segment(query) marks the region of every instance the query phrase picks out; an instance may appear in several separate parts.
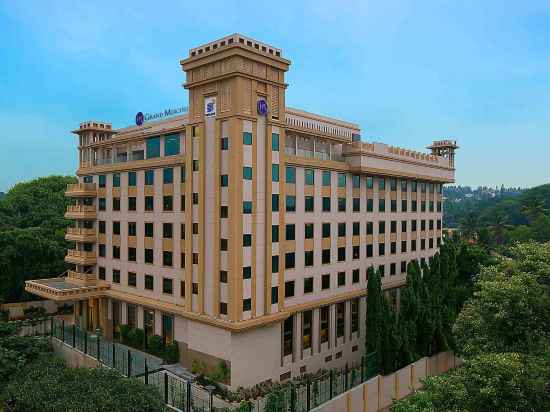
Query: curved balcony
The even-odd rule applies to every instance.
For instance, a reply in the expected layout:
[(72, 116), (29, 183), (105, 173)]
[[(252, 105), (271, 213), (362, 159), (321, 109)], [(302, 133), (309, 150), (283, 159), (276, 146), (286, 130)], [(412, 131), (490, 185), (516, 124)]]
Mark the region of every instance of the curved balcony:
[(95, 220), (97, 215), (95, 206), (81, 205), (69, 205), (65, 214), (65, 218), (70, 219)]
[(97, 189), (95, 183), (77, 183), (75, 184), (68, 184), (65, 192), (65, 196), (70, 197), (97, 197)]
[(83, 242), (92, 243), (96, 241), (96, 233), (95, 229), (79, 228), (73, 227), (69, 227), (66, 232), (65, 239), (69, 241)]
[(73, 249), (69, 249), (67, 254), (65, 257), (65, 261), (69, 263), (84, 265), (92, 265), (96, 264), (97, 258), (95, 252), (82, 251)]

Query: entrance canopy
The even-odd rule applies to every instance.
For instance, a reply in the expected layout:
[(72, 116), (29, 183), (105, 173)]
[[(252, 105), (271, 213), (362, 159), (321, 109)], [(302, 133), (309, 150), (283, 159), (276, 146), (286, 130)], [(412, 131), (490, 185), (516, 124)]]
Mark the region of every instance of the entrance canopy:
[(56, 301), (68, 301), (85, 299), (93, 297), (98, 297), (104, 295), (106, 290), (110, 289), (110, 285), (106, 283), (94, 285), (80, 285), (75, 283), (71, 283), (66, 277), (58, 277), (57, 278), (53, 278), (33, 280), (26, 281), (25, 290), (30, 293), (49, 299)]

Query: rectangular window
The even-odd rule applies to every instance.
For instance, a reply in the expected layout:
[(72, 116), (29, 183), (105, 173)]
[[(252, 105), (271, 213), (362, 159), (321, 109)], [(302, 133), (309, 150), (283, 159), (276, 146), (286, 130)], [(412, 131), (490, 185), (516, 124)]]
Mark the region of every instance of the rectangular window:
[(137, 286), (137, 277), (135, 272), (128, 272), (128, 276), (127, 283), (128, 281), (128, 286), (135, 287)]
[(360, 272), (360, 270), (358, 269), (354, 269), (352, 272), (352, 283), (356, 284), (357, 283), (359, 282)]
[(98, 224), (98, 232), (103, 234), (106, 233), (106, 225), (105, 221), (99, 221)]
[(172, 184), (173, 182), (173, 168), (164, 168), (163, 171), (163, 183), (166, 184)]
[(221, 270), (220, 273), (220, 282), (223, 283), (227, 283), (228, 279), (228, 272), (224, 270)]
[(172, 265), (172, 252), (170, 251), (163, 251), (163, 266), (171, 267)]
[(322, 281), (322, 290), (330, 289), (330, 274), (324, 274), (321, 279)]
[(406, 212), (407, 210), (407, 200), (402, 200), (401, 203), (401, 210), (402, 212)]
[(310, 267), (314, 265), (314, 255), (313, 251), (305, 251), (304, 254), (304, 266), (306, 267)]
[(173, 294), (173, 280), (168, 278), (163, 278), (162, 289), (162, 293), (167, 294)]
[(120, 211), (120, 198), (118, 197), (114, 197), (112, 207), (113, 207), (113, 211)]
[(411, 203), (411, 211), (413, 212), (417, 212), (417, 202), (416, 200), (412, 200)]
[(313, 286), (314, 282), (313, 281), (313, 277), (309, 277), (304, 279), (304, 294), (311, 293), (313, 292)]
[(322, 174), (322, 185), (326, 187), (330, 187), (331, 185), (331, 172), (329, 171), (323, 171)]
[(252, 167), (245, 166), (244, 168), (243, 166), (243, 179), (246, 180), (252, 180)]
[(278, 302), (278, 288), (279, 287), (275, 286), (271, 288), (271, 304), (277, 304)]
[(353, 204), (352, 202), (353, 212), (360, 212), (360, 199), (358, 198), (353, 198)]
[(407, 242), (408, 241), (404, 240), (402, 241), (401, 242), (401, 253), (406, 253), (407, 251)]
[(128, 210), (131, 211), (136, 211), (137, 205), (136, 201), (136, 197), (128, 197)]
[(359, 236), (360, 234), (360, 223), (358, 222), (353, 222), (352, 227), (352, 235), (355, 236)]
[(345, 237), (346, 235), (346, 223), (338, 223), (338, 236), (341, 237)]
[(116, 235), (120, 235), (120, 222), (118, 221), (114, 221), (112, 222), (113, 234)]
[(220, 176), (220, 186), (223, 187), (228, 187), (228, 175), (226, 174), (224, 174)]
[(194, 159), (192, 162), (192, 171), (194, 172), (198, 172), (199, 170), (199, 160)]
[(373, 189), (373, 177), (371, 176), (367, 176), (366, 181), (367, 190), (368, 189)]
[(339, 338), (344, 336), (345, 330), (345, 302), (341, 302), (336, 304), (336, 337)]
[(245, 298), (247, 299), (243, 299), (243, 312), (246, 312), (251, 310), (251, 298)]
[(391, 212), (397, 212), (397, 201), (392, 199), (390, 202), (390, 208)]
[(379, 212), (385, 212), (385, 199), (379, 199)]
[(152, 196), (145, 196), (145, 211), (153, 211), (154, 209), (154, 197)]
[(295, 268), (295, 254), (294, 252), (290, 252), (285, 254), (285, 268), (287, 269), (291, 269)]
[(319, 333), (320, 343), (325, 343), (329, 341), (329, 329), (330, 317), (329, 306), (325, 306), (320, 308), (320, 324)]
[(118, 246), (113, 246), (113, 258), (116, 259), (120, 259), (120, 247)]
[(287, 195), (285, 199), (286, 199), (286, 211), (289, 212), (295, 212), (296, 210), (296, 197), (294, 196)]
[(136, 222), (128, 222), (128, 236), (135, 236), (137, 235), (137, 231)]
[(304, 227), (305, 231), (305, 239), (313, 239), (314, 235), (314, 224), (312, 223), (306, 223)]
[(99, 187), (101, 188), (105, 188), (106, 186), (106, 175), (100, 175), (98, 176), (99, 182)]
[(185, 183), (186, 181), (186, 167), (184, 166), (183, 165), (180, 169), (180, 177), (181, 183)]
[(154, 279), (152, 275), (147, 275), (147, 273), (144, 277), (144, 285), (145, 289), (149, 290), (153, 290), (154, 288)]
[(118, 173), (114, 174), (112, 176), (113, 187), (117, 187), (116, 188), (120, 187), (120, 174)]
[(252, 235), (250, 234), (243, 234), (243, 247), (248, 247), (252, 246)]
[(305, 184), (308, 185), (314, 185), (314, 170), (312, 169), (306, 169), (304, 170)]
[(285, 284), (285, 298), (289, 298), (294, 297), (295, 291), (295, 281), (293, 280), (291, 281), (286, 281)]
[(98, 209), (101, 211), (105, 211), (106, 209), (106, 199), (104, 198), (99, 198), (98, 201)]
[(144, 225), (145, 238), (146, 237), (153, 237), (154, 235), (154, 226), (152, 222), (146, 222)]
[(147, 159), (160, 157), (160, 137), (156, 136), (158, 137), (151, 137), (146, 139), (146, 155)]
[(173, 134), (169, 135), (166, 135), (164, 139), (164, 152), (165, 156), (171, 156), (176, 155), (180, 153), (180, 138), (179, 134)]
[(381, 177), (379, 178), (378, 179), (378, 185), (379, 191), (381, 191), (385, 190), (385, 178)]
[(252, 271), (252, 270), (251, 266), (246, 266), (242, 268), (242, 275), (243, 279), (251, 279)]
[(295, 167), (291, 166), (287, 166), (286, 169), (286, 183), (290, 183), (295, 184), (296, 175), (296, 171)]
[(344, 173), (338, 173), (338, 187), (346, 187), (346, 174)]
[(371, 244), (367, 244), (366, 247), (366, 252), (367, 258), (373, 257), (373, 245)]
[(355, 333), (359, 331), (359, 299), (355, 299), (351, 300), (351, 333)]
[(313, 312), (310, 310), (302, 312), (302, 349), (305, 350), (311, 348), (312, 342), (312, 324)]
[(272, 151), (279, 151), (279, 134), (276, 133), (272, 133)]
[(373, 222), (367, 222), (367, 235), (372, 235), (373, 233)]
[(144, 259), (145, 263), (153, 264), (153, 249), (145, 249), (144, 252)]
[(246, 145), (252, 145), (252, 133), (250, 132), (243, 132), (243, 144)]
[(284, 320), (283, 329), (283, 356), (287, 356), (293, 354), (293, 338), (294, 320), (293, 315)]
[(331, 258), (331, 250), (329, 249), (323, 249), (322, 252), (322, 264), (330, 264)]
[(104, 244), (99, 244), (98, 247), (98, 253), (99, 257), (105, 257), (106, 255), (106, 245)]
[(338, 198), (338, 211), (341, 212), (345, 212), (346, 210), (346, 199), (345, 197), (343, 198)]
[(243, 201), (243, 214), (251, 214), (252, 212), (252, 201)]
[(163, 196), (163, 210), (166, 211), (172, 211), (173, 209), (173, 197), (171, 196)]
[(367, 199), (367, 212), (373, 212), (373, 199)]
[(113, 283), (120, 283), (120, 270), (116, 269), (113, 269), (112, 274)]
[(271, 237), (272, 243), (276, 243), (279, 242), (279, 226), (277, 225), (272, 225)]
[(173, 236), (173, 227), (172, 223), (163, 223), (163, 238), (172, 238)]
[(338, 287), (345, 286), (346, 282), (346, 272), (338, 272), (338, 276), (337, 279), (338, 283)]
[(323, 223), (322, 226), (322, 237), (325, 238), (330, 238), (331, 234), (331, 224), (329, 223)]
[(278, 212), (279, 210), (279, 194), (272, 194), (272, 211), (274, 212)]
[(305, 212), (313, 212), (314, 210), (314, 197), (312, 196), (305, 196), (304, 203)]
[(145, 173), (145, 185), (154, 185), (154, 170), (146, 170)]
[(132, 247), (128, 247), (128, 261), (135, 262), (136, 260), (136, 248)]
[(133, 187), (137, 185), (137, 176), (136, 172), (128, 172), (128, 186)]
[(331, 198), (329, 197), (323, 197), (322, 200), (322, 208), (323, 212), (330, 212), (331, 208)]
[(272, 164), (272, 181), (275, 182), (279, 182), (279, 164)]
[(379, 248), (378, 255), (380, 256), (384, 256), (385, 254), (385, 243), (379, 243)]
[(279, 271), (279, 256), (277, 255), (272, 255), (272, 273), (278, 273)]
[(392, 191), (396, 191), (397, 189), (397, 180), (395, 178), (391, 178), (389, 179), (390, 183), (390, 190)]
[(338, 261), (341, 262), (345, 261), (346, 259), (346, 248), (344, 247), (339, 247), (338, 250)]
[(223, 137), (222, 136), (220, 146), (221, 144), (221, 150), (228, 150), (229, 146), (228, 137)]

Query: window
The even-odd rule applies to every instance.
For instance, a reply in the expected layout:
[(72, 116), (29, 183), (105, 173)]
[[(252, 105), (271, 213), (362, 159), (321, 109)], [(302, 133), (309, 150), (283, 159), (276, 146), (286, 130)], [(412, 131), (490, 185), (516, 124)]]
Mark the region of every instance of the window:
[(271, 288), (271, 304), (277, 304), (278, 302), (278, 288), (279, 287), (275, 286)]
[(117, 187), (116, 188), (120, 187), (120, 174), (118, 173), (114, 174), (112, 176), (113, 187)]
[(128, 286), (135, 287), (137, 286), (137, 277), (135, 272), (128, 272), (128, 278), (127, 280)]
[(197, 205), (199, 202), (199, 194), (195, 192), (192, 195), (192, 204)]
[(426, 210), (426, 203), (425, 201), (421, 201), (421, 212), (425, 212)]
[(181, 211), (185, 211), (186, 204), (186, 200), (185, 195), (181, 195), (180, 204)]
[(244, 312), (252, 310), (251, 309), (251, 298), (245, 298), (247, 299), (243, 299), (243, 310)]
[(290, 183), (294, 184), (295, 183), (296, 175), (296, 171), (295, 167), (289, 166), (287, 166), (286, 169), (286, 183)]
[(243, 179), (248, 180), (252, 180), (252, 167), (245, 166), (244, 168), (243, 166)]
[(314, 170), (312, 169), (305, 169), (304, 172), (305, 184), (308, 185), (314, 185)]
[(163, 171), (163, 183), (166, 184), (172, 184), (173, 182), (173, 168), (164, 168)]
[(279, 134), (276, 133), (272, 133), (272, 151), (279, 151)]
[(252, 133), (250, 132), (243, 132), (243, 144), (246, 145), (252, 145)]
[(120, 259), (120, 246), (113, 246), (113, 259)]
[(346, 280), (346, 272), (338, 272), (338, 276), (337, 279), (338, 283), (338, 287), (345, 286)]
[(397, 201), (395, 200), (391, 200), (390, 203), (390, 211), (393, 212), (397, 212)]
[(296, 197), (294, 196), (287, 195), (285, 199), (286, 199), (286, 211), (289, 212), (295, 212), (296, 210)]
[(425, 231), (426, 229), (426, 222), (425, 220), (421, 220), (421, 231)]
[(366, 252), (367, 258), (372, 257), (373, 257), (373, 245), (371, 244), (367, 244), (366, 247)]
[(295, 225), (293, 224), (287, 224), (285, 228), (285, 239), (288, 240), (295, 240)]
[(170, 251), (163, 251), (163, 266), (166, 266), (171, 267), (172, 265), (172, 252)]
[(221, 140), (221, 150), (228, 150), (228, 145), (229, 145), (228, 141), (228, 137), (222, 137)]
[(346, 260), (346, 248), (344, 247), (339, 247), (338, 250), (338, 261), (341, 262)]
[(160, 157), (160, 137), (156, 136), (158, 137), (151, 137), (146, 139), (146, 156), (148, 159), (151, 158), (155, 158)]
[(116, 269), (113, 269), (112, 274), (113, 283), (120, 283), (120, 270)]
[(345, 237), (346, 235), (346, 223), (338, 223), (338, 236), (341, 237)]
[(279, 210), (279, 194), (272, 194), (272, 211), (274, 212), (278, 212)]
[(346, 210), (346, 199), (345, 197), (343, 198), (338, 198), (338, 211), (341, 212), (345, 212)]
[(385, 180), (382, 176), (381, 178), (378, 178), (378, 185), (379, 191), (381, 191), (385, 190)]
[(145, 249), (144, 252), (144, 259), (145, 263), (153, 264), (154, 259), (153, 258), (153, 249)]
[(312, 324), (313, 312), (310, 310), (302, 312), (302, 349), (305, 350), (311, 348), (312, 342), (311, 336), (312, 334)]
[(285, 284), (285, 298), (289, 298), (294, 297), (295, 291), (295, 281), (293, 280), (289, 281), (286, 281)]
[(168, 278), (163, 278), (162, 287), (162, 292), (165, 294), (173, 294), (173, 280)]
[(199, 256), (199, 254), (197, 253), (192, 253), (192, 264), (198, 264)]
[(402, 212), (406, 212), (407, 210), (407, 200), (402, 200), (401, 203), (401, 210)]
[(355, 236), (359, 236), (360, 234), (360, 223), (358, 222), (353, 222), (352, 227), (352, 235)]
[(313, 277), (309, 277), (304, 279), (304, 294), (311, 293), (313, 292)]
[(366, 181), (367, 189), (373, 189), (373, 177), (371, 176), (367, 176)]
[(105, 221), (99, 221), (98, 224), (98, 232), (103, 234), (106, 233), (106, 225)]
[(366, 224), (367, 230), (367, 235), (372, 235), (373, 233), (373, 222), (367, 222), (367, 226)]
[(120, 198), (118, 197), (114, 197), (113, 200), (113, 211), (120, 211)]
[(404, 240), (402, 241), (401, 242), (401, 253), (406, 253), (407, 251), (407, 242), (408, 241)]
[(346, 174), (344, 173), (338, 173), (338, 187), (346, 187)]
[(136, 211), (137, 206), (136, 201), (136, 197), (128, 197), (128, 210), (131, 211)]
[(390, 245), (390, 253), (392, 254), (396, 254), (396, 242), (391, 242)]
[(279, 164), (272, 164), (272, 181), (275, 182), (279, 182)]
[(290, 252), (285, 254), (285, 268), (287, 269), (291, 269), (295, 268), (295, 254), (294, 252)]
[(356, 260), (359, 259), (360, 255), (360, 249), (359, 245), (354, 245), (352, 248), (352, 259)]
[(354, 283), (354, 284), (359, 282), (360, 272), (360, 270), (358, 269), (354, 269), (352, 272), (352, 283)]
[(425, 250), (426, 248), (426, 246), (425, 239), (421, 239), (421, 250)]
[(154, 209), (154, 197), (152, 196), (145, 196), (145, 211), (153, 211)]
[(392, 191), (396, 191), (397, 189), (397, 180), (395, 178), (391, 178), (389, 179), (390, 185), (390, 190)]
[(322, 237), (325, 238), (330, 238), (331, 234), (331, 227), (330, 223), (323, 223), (322, 226)]
[(101, 211), (105, 211), (106, 209), (106, 199), (104, 198), (99, 198), (98, 201), (98, 209)]
[(185, 165), (180, 168), (180, 175), (181, 183), (185, 183), (186, 181), (186, 169)]
[(152, 275), (147, 275), (147, 273), (144, 277), (144, 285), (145, 289), (149, 290), (153, 290), (154, 288), (154, 279)]
[(323, 171), (322, 174), (322, 185), (326, 187), (328, 186), (329, 188), (331, 185), (331, 172), (329, 171)]
[(411, 242), (411, 251), (414, 251), (412, 252), (416, 251), (417, 247), (416, 249), (416, 239), (412, 239)]
[(384, 212), (385, 210), (385, 199), (379, 199), (379, 212)]
[(351, 300), (351, 333), (354, 333), (359, 331), (359, 299), (355, 299)]
[(385, 275), (385, 266), (383, 265), (379, 265), (378, 270), (380, 274), (380, 277), (384, 277)]
[(172, 211), (173, 209), (173, 196), (163, 196), (163, 211)]
[(328, 342), (329, 338), (329, 323), (330, 317), (329, 306), (325, 306), (320, 308), (320, 324), (319, 333), (320, 343), (323, 343)]
[(243, 234), (243, 247), (248, 247), (252, 246), (252, 235), (250, 234)]
[(390, 276), (394, 276), (396, 273), (396, 263), (390, 263)]
[(313, 266), (314, 262), (314, 255), (313, 251), (305, 251), (304, 254), (304, 265), (305, 267), (309, 267)]
[(355, 188), (360, 188), (360, 176), (358, 175), (353, 175), (352, 178), (352, 187)]
[(105, 257), (106, 255), (106, 248), (105, 244), (99, 244), (98, 247), (98, 253), (99, 257)]
[(192, 162), (192, 171), (194, 172), (198, 172), (199, 170), (199, 160), (194, 159)]
[(277, 243), (279, 240), (279, 226), (277, 225), (272, 225), (271, 237), (272, 243)]
[(339, 338), (344, 336), (345, 330), (345, 302), (341, 302), (336, 304), (336, 337)]
[(331, 198), (329, 197), (323, 197), (322, 200), (322, 211), (325, 212), (330, 212), (331, 210)]
[(392, 233), (396, 233), (397, 231), (397, 221), (391, 221), (390, 224), (390, 232)]
[(278, 273), (279, 271), (279, 256), (277, 255), (272, 255), (272, 273)]
[(100, 175), (98, 176), (99, 182), (99, 187), (101, 188), (105, 188), (106, 186), (106, 175)]
[(314, 197), (312, 196), (305, 196), (304, 203), (305, 212), (313, 212), (314, 210)]
[(378, 255), (380, 256), (384, 256), (385, 254), (385, 243), (379, 243), (379, 248)]
[(136, 172), (128, 172), (128, 186), (135, 187), (137, 183), (137, 176)]
[(252, 212), (252, 201), (243, 201), (243, 214), (251, 214)]
[(228, 218), (228, 206), (222, 206), (224, 205), (220, 206), (220, 218)]
[(373, 199), (367, 199), (367, 212), (373, 212)]
[(293, 332), (294, 320), (293, 315), (284, 320), (283, 329), (283, 356), (287, 356), (293, 354)]
[(380, 234), (384, 234), (385, 232), (385, 221), (379, 221), (378, 229), (378, 233)]
[(181, 253), (180, 256), (180, 264), (181, 268), (185, 268), (185, 253)]
[(199, 223), (193, 223), (192, 226), (192, 232), (195, 236), (196, 235), (199, 233), (198, 224)]
[(145, 238), (146, 237), (153, 237), (154, 235), (154, 226), (152, 222), (146, 222), (144, 225)]
[(314, 224), (312, 223), (306, 223), (304, 227), (305, 229), (305, 239), (313, 239), (314, 235)]
[(330, 289), (330, 274), (324, 274), (321, 279), (322, 283), (321, 288), (322, 286), (322, 290)]
[(322, 264), (330, 264), (331, 258), (331, 253), (330, 249), (323, 249), (322, 252)]
[(407, 269), (407, 262), (405, 261), (401, 261), (401, 266), (400, 264), (401, 268), (399, 269), (401, 269), (401, 273), (406, 273)]
[(184, 298), (185, 298), (186, 294), (185, 281), (180, 281), (180, 296)]
[(173, 236), (173, 227), (172, 223), (163, 223), (163, 238), (172, 238)]
[(223, 187), (227, 187), (229, 184), (229, 176), (227, 175), (221, 175), (220, 178), (220, 186)]
[(220, 282), (223, 283), (227, 283), (228, 279), (228, 275), (227, 271), (223, 270), (221, 270), (220, 273)]
[(358, 198), (353, 198), (352, 202), (353, 212), (360, 212), (360, 199)]
[(411, 211), (413, 212), (417, 212), (417, 202), (416, 200), (412, 200), (411, 203)]
[(174, 134), (170, 135), (166, 135), (164, 139), (164, 152), (165, 156), (169, 156), (176, 155), (180, 153), (180, 139), (179, 134)]
[(128, 247), (128, 261), (135, 262), (136, 262), (136, 248), (132, 247)]

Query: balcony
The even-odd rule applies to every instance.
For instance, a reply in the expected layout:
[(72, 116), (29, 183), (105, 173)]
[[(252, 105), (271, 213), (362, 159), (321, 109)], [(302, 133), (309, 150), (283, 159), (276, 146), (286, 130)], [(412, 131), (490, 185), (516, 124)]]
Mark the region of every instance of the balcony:
[(71, 197), (97, 197), (97, 191), (96, 184), (92, 183), (77, 183), (75, 184), (68, 184), (67, 189), (64, 196)]
[(69, 205), (65, 214), (65, 218), (70, 219), (95, 220), (97, 215), (95, 206), (81, 205)]
[(66, 279), (68, 283), (85, 286), (94, 286), (98, 284), (96, 274), (92, 273), (85, 273), (69, 270), (67, 273), (67, 277)]
[(81, 228), (69, 227), (66, 232), (65, 239), (69, 241), (83, 242), (92, 243), (96, 241), (96, 233), (95, 229)]
[(96, 264), (97, 258), (95, 252), (83, 251), (73, 249), (69, 249), (67, 254), (65, 257), (65, 262), (70, 263), (84, 265), (92, 265)]

